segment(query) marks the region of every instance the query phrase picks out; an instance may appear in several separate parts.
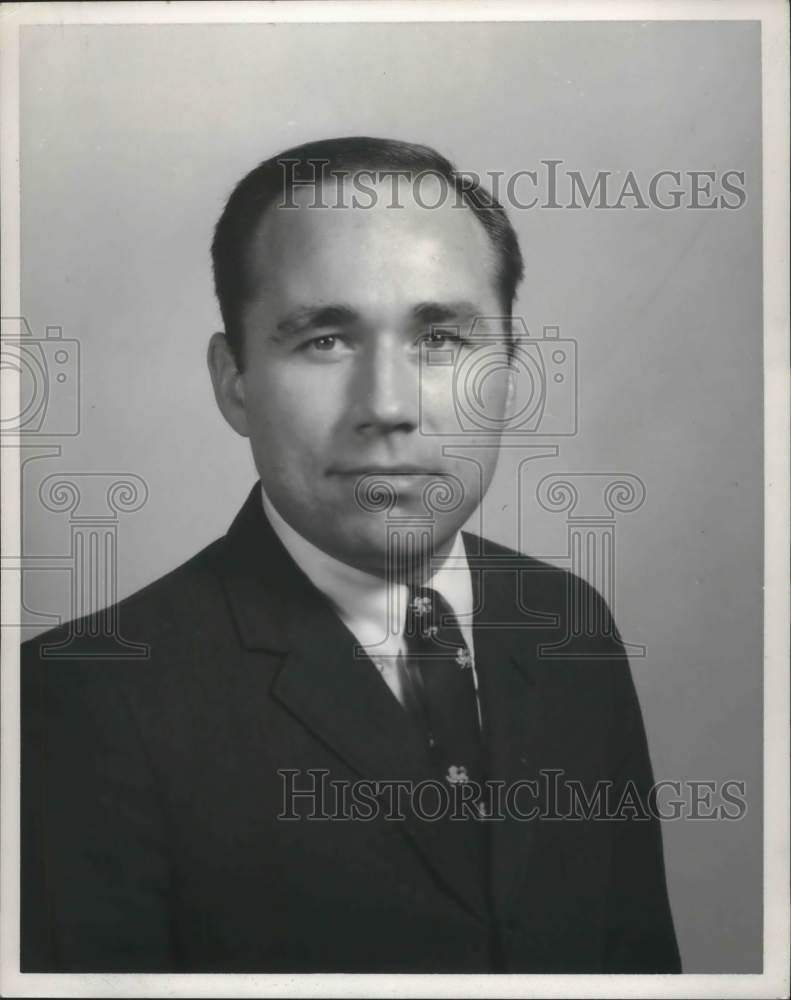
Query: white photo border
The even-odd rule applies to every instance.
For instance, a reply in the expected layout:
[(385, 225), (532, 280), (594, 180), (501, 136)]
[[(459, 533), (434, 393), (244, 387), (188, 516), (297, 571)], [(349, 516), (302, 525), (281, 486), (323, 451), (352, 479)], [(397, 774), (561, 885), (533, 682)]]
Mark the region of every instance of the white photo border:
[[(0, 992), (3, 996), (344, 997), (780, 997), (789, 995), (789, 380), (789, 196), (788, 187), (789, 109), (789, 11), (785, 0), (666, 0), (661, 5), (645, 0), (488, 1), (478, 0), (304, 0), (257, 3), (165, 3), (161, 2), (5, 3), (0, 10), (2, 257), (3, 315), (20, 315), (19, 110), (19, 31), (25, 25), (301, 22), (494, 21), (761, 21), (762, 29), (764, 343), (765, 548), (764, 629), (764, 972), (760, 974), (682, 974), (678, 976), (465, 975), (105, 974), (22, 974), (19, 965), (19, 626), (2, 627), (1, 751), (0, 874)], [(3, 552), (20, 552), (20, 481), (17, 443), (5, 437), (0, 462), (1, 543)], [(0, 605), (3, 622), (20, 622), (21, 571), (5, 572)], [(12, 372), (2, 369), (2, 414), (16, 413), (20, 387)]]

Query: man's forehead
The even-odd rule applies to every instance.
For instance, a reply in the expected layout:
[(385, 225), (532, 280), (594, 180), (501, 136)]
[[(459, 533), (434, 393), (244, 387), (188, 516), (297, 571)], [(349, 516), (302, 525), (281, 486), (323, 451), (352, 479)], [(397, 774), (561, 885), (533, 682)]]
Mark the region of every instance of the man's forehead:
[(347, 204), (359, 208), (364, 212), (397, 210), (401, 205), (412, 204), (429, 212), (444, 205), (456, 205), (458, 210), (464, 209), (463, 202), (456, 196), (453, 185), (445, 178), (431, 171), (381, 170), (363, 167), (333, 172), (329, 171), (315, 182), (299, 182), (283, 193), (281, 205), (342, 207)]
[[(487, 269), (495, 263), (495, 252), (488, 235), (470, 207), (459, 201), (454, 193), (435, 176), (425, 175), (420, 180), (388, 177), (375, 183), (362, 175), (349, 175), (338, 185), (332, 180), (320, 186), (308, 185), (294, 188), (282, 201), (271, 206), (264, 212), (250, 246), (253, 257), (294, 254), (301, 260), (317, 254), (326, 257), (335, 254), (341, 242), (346, 253), (367, 251), (388, 254), (388, 248), (428, 259), (451, 258), (457, 267), (463, 259), (471, 266)], [(364, 182), (370, 189), (370, 195), (362, 193), (358, 185)]]

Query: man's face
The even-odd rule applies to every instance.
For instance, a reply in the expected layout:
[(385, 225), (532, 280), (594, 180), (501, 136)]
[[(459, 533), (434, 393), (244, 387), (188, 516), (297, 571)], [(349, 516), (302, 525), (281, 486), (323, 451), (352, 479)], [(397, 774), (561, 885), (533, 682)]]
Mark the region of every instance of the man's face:
[[(239, 432), (249, 436), (256, 466), (267, 494), (283, 518), (310, 542), (344, 562), (381, 574), (386, 573), (387, 526), (397, 520), (406, 527), (430, 516), (435, 551), (441, 551), (477, 506), (491, 480), (498, 455), (496, 447), (464, 449), (480, 439), (497, 444), (490, 420), (486, 434), (459, 421), (458, 398), (474, 384), (475, 351), (481, 358), (486, 414), (496, 422), (505, 412), (510, 377), (503, 363), (505, 344), (500, 305), (495, 286), (495, 253), (485, 231), (470, 209), (454, 207), (448, 198), (439, 209), (422, 208), (411, 195), (411, 185), (400, 185), (399, 208), (393, 208), (391, 187), (381, 187), (375, 207), (314, 208), (312, 190), (295, 193), (296, 209), (269, 209), (262, 219), (247, 256), (250, 297), (243, 310), (244, 371), (235, 381), (236, 413), (223, 411)], [(438, 200), (425, 183), (417, 193), (428, 206)], [(476, 327), (476, 343), (466, 340), (476, 316), (488, 318)], [(461, 363), (467, 363), (465, 384), (453, 386)], [(447, 328), (458, 327), (461, 340), (448, 339)], [(489, 343), (481, 349), (479, 331)], [(456, 455), (443, 455), (443, 445)], [(493, 348), (499, 364), (491, 364)]]

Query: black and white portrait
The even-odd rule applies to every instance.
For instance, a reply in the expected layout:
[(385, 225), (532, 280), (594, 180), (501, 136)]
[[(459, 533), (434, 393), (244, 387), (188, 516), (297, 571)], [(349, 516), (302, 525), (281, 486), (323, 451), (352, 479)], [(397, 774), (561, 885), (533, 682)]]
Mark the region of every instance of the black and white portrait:
[(302, 988), (302, 974), (366, 974), (372, 989), (401, 990), (393, 976), (468, 975), (494, 993), (572, 974), (567, 995), (581, 995), (610, 973), (612, 988), (680, 997), (694, 977), (741, 975), (746, 996), (781, 995), (787, 820), (769, 733), (783, 761), (782, 594), (773, 588), (786, 517), (770, 513), (788, 485), (771, 447), (786, 440), (787, 381), (777, 380), (788, 301), (763, 282), (774, 265), (764, 213), (779, 178), (767, 172), (768, 128), (787, 68), (783, 6), (756, 2), (754, 17), (709, 4), (706, 15), (584, 17), (530, 8), (373, 5), (206, 5), (209, 13), (95, 3), (11, 10), (18, 120), (4, 172), (3, 438), (4, 508), (4, 714), (15, 748), (4, 772), (4, 978), (23, 996), (67, 973), (140, 996), (139, 974), (157, 974), (172, 996), (187, 989), (174, 974), (214, 974), (209, 990)]

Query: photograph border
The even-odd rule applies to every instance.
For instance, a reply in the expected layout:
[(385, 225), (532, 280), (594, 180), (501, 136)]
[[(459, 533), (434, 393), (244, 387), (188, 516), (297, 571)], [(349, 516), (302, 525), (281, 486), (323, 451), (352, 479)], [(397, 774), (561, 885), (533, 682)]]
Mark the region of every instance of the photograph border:
[[(566, 3), (463, 0), (365, 0), (361, 2), (279, 0), (263, 3), (4, 3), (0, 12), (2, 143), (0, 147), (3, 315), (20, 316), (19, 32), (26, 25), (298, 22), (302, 23), (428, 21), (760, 21), (762, 25), (764, 366), (764, 970), (762, 974), (694, 974), (642, 976), (526, 975), (174, 974), (24, 974), (19, 972), (19, 625), (2, 626), (1, 752), (0, 869), (0, 993), (4, 996), (351, 996), (654, 997), (772, 997), (789, 995), (789, 467), (789, 194), (788, 190), (789, 98), (788, 5), (781, 0), (668, 0), (664, 2), (581, 0)], [(4, 552), (20, 552), (20, 442), (5, 435), (0, 460), (1, 545)], [(20, 622), (21, 569), (4, 572), (0, 595), (2, 622)], [(19, 386), (12, 373), (2, 369), (2, 413), (17, 413)]]

